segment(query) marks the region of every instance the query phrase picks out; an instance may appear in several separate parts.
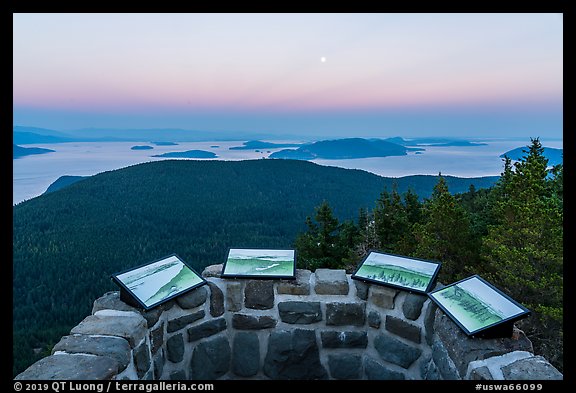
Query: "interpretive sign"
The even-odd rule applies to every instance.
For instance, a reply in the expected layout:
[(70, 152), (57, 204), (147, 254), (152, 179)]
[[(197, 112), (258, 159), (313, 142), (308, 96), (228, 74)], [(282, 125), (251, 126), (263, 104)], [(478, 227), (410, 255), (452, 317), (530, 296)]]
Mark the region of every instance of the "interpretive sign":
[(139, 306), (148, 310), (175, 297), (207, 283), (207, 282), (175, 254), (157, 260), (126, 271), (112, 275), (112, 280), (121, 287), (121, 300), (135, 306)]
[(351, 277), (354, 279), (371, 282), (419, 293), (427, 293), (434, 285), (441, 263), (396, 255), (371, 251), (367, 257), (362, 261), (359, 267)]
[(296, 252), (292, 249), (285, 250), (263, 249), (230, 249), (222, 270), (221, 277), (236, 278), (281, 278), (286, 279), (295, 278), (296, 260)]
[(508, 336), (512, 334), (513, 322), (529, 315), (530, 311), (512, 299), (492, 285), (477, 275), (475, 275), (429, 293), (429, 297), (469, 336), (496, 337)]

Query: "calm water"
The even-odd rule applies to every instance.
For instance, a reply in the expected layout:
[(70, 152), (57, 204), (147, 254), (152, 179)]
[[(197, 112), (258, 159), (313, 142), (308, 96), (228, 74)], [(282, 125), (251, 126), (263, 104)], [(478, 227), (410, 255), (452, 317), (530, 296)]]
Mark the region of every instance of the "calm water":
[[(13, 204), (41, 195), (55, 180), (64, 175), (72, 175), (87, 176), (140, 163), (165, 159), (150, 156), (167, 152), (197, 149), (215, 152), (219, 157), (211, 160), (240, 160), (261, 158), (281, 149), (265, 149), (260, 152), (249, 150), (229, 150), (229, 147), (240, 146), (245, 141), (228, 141), (224, 142), (183, 142), (176, 146), (154, 146), (154, 150), (131, 150), (132, 145), (149, 145), (149, 142), (78, 142), (51, 144), (25, 145), (25, 147), (42, 147), (52, 149), (56, 152), (39, 155), (33, 155), (13, 160)], [(425, 151), (420, 154), (410, 153), (406, 156), (342, 160), (313, 160), (317, 164), (364, 170), (386, 177), (399, 177), (417, 174), (437, 175), (439, 173), (461, 177), (472, 177), (500, 175), (502, 168), (502, 162), (499, 155), (513, 148), (529, 145), (530, 141), (504, 140), (492, 141), (483, 146), (457, 147), (443, 147), (425, 146)], [(541, 138), (542, 145), (549, 147), (563, 148), (563, 141), (547, 141)]]

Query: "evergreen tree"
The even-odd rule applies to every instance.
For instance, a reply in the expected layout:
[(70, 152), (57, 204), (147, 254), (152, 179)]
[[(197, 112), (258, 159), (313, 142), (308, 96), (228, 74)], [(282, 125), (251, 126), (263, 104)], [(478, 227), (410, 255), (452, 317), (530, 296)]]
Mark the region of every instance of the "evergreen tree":
[(400, 195), (395, 184), (390, 194), (386, 189), (381, 193), (380, 197), (377, 201), (373, 212), (375, 225), (375, 229), (380, 249), (386, 252), (394, 252), (397, 244), (409, 227), (407, 212)]
[(358, 225), (358, 235), (356, 243), (351, 254), (351, 262), (357, 263), (363, 259), (372, 250), (379, 249), (380, 244), (377, 236), (374, 217), (373, 213), (369, 212), (365, 209), (361, 208), (359, 212)]
[(420, 203), (418, 195), (409, 188), (404, 194), (403, 198), (407, 221), (407, 226), (396, 245), (395, 250), (396, 253), (404, 255), (413, 255), (417, 246), (417, 241), (414, 232), (414, 226), (422, 221), (423, 214), (422, 211), (422, 204)]
[(404, 194), (404, 203), (406, 211), (407, 218), (410, 225), (414, 224), (421, 221), (422, 215), (422, 205), (420, 202), (419, 197), (410, 187)]
[(470, 265), (475, 265), (475, 256), (471, 246), (472, 242), (469, 220), (465, 211), (449, 191), (444, 178), (440, 175), (431, 197), (424, 205), (424, 216), (423, 223), (414, 225), (414, 233), (417, 243), (416, 249), (414, 253), (416, 257), (426, 258), (442, 262), (442, 267), (439, 276), (440, 281), (447, 283), (463, 278), (470, 269)]
[(470, 226), (471, 234), (476, 243), (474, 247), (476, 249), (480, 248), (481, 238), (487, 234), (487, 226), (493, 221), (491, 211), (492, 198), (490, 197), (493, 189), (481, 189), (477, 190), (473, 185), (471, 185), (468, 192), (455, 195), (456, 199), (466, 211), (470, 219)]
[(510, 159), (506, 158), (504, 173), (495, 188), (496, 202), (493, 206), (493, 212), (496, 222), (488, 228), (488, 233), (483, 242), (483, 255), (488, 277), (510, 295), (524, 304), (535, 312), (535, 316), (524, 323), (526, 333), (532, 336), (534, 345), (552, 361), (562, 366), (562, 327), (563, 255), (562, 166), (552, 170), (550, 178), (541, 142), (537, 138), (531, 140), (531, 144), (524, 157), (514, 164), (513, 171)]
[(311, 217), (306, 217), (307, 232), (299, 234), (295, 241), (295, 247), (298, 253), (298, 263), (304, 268), (314, 270), (319, 267), (337, 268), (341, 265), (343, 257), (342, 252), (342, 248), (339, 243), (339, 223), (327, 201), (323, 201), (321, 205), (315, 208), (314, 222)]

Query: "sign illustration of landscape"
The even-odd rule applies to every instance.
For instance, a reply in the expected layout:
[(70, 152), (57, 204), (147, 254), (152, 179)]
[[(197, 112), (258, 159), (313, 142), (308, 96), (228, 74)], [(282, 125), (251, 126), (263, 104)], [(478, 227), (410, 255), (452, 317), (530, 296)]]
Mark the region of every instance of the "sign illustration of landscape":
[(437, 262), (427, 261), (403, 256), (372, 251), (363, 261), (357, 270), (352, 276), (353, 279), (361, 280), (394, 287), (415, 292), (423, 293), (427, 293), (433, 286), (441, 264)]
[(238, 278), (242, 277), (263, 278), (295, 278), (295, 268), (296, 264), (295, 257), (295, 250), (252, 249), (230, 249), (221, 274), (222, 277), (234, 277)]
[(430, 293), (429, 296), (444, 312), (462, 328), (467, 335), (473, 335), (485, 330), (507, 322), (511, 323), (529, 315), (530, 311), (510, 298), (477, 275), (475, 275)]
[(199, 286), (206, 284), (206, 281), (191, 268), (180, 259), (177, 255), (174, 254), (161, 259), (121, 273), (113, 274), (112, 278), (122, 289), (126, 291), (145, 309), (150, 309), (164, 302)]

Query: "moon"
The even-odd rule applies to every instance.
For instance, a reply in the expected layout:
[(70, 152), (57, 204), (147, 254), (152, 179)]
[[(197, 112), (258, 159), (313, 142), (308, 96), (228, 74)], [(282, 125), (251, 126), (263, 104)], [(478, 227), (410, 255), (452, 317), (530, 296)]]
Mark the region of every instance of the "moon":
[(326, 63), (326, 57), (322, 57), (321, 56), (320, 61), (324, 63), (325, 61)]

